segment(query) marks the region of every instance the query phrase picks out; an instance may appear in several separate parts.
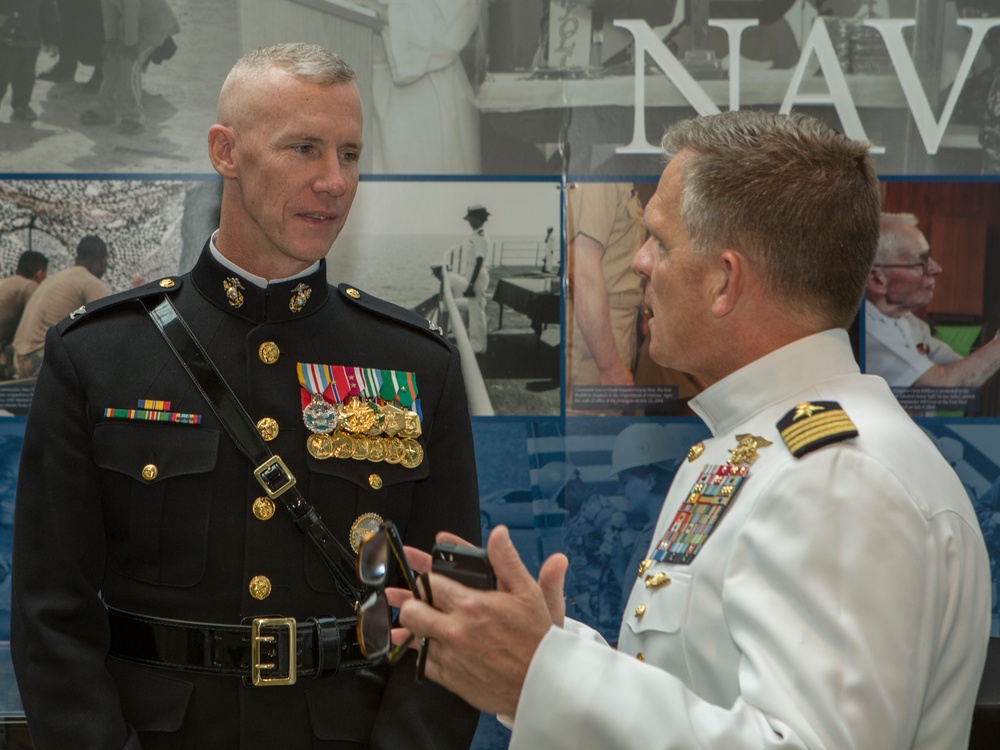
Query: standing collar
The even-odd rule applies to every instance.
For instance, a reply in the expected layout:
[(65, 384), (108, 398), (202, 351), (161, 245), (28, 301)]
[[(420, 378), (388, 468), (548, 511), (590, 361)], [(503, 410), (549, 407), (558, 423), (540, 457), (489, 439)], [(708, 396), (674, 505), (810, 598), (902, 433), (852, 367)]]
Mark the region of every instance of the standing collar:
[(688, 404), (704, 421), (714, 435), (725, 434), (769, 406), (788, 400), (796, 394), (830, 378), (859, 373), (847, 332), (842, 329), (830, 329), (798, 340), (784, 346), (747, 365), (710, 386), (691, 400)]
[(326, 262), (322, 259), (311, 269), (292, 278), (267, 282), (261, 287), (262, 279), (239, 269), (231, 263), (222, 263), (214, 254), (209, 240), (191, 273), (192, 281), (202, 295), (219, 308), (252, 322), (280, 322), (301, 318), (320, 308), (330, 294), (326, 278)]

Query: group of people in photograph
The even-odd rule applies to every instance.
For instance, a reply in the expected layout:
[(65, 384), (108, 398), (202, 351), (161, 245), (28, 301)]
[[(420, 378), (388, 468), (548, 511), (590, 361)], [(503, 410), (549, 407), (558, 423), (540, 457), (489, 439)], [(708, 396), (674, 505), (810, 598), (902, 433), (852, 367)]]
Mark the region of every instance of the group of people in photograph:
[[(150, 63), (161, 63), (177, 52), (173, 38), (181, 29), (167, 0), (5, 0), (0, 6), (0, 100), (10, 85), (13, 121), (34, 122), (39, 116), (32, 103), (36, 79), (59, 84), (75, 82), (79, 64), (91, 68), (90, 77), (81, 84), (84, 91), (95, 96), (94, 104), (78, 114), (82, 125), (112, 124), (124, 135), (136, 135), (144, 129), (142, 73)], [(57, 58), (52, 67), (41, 71), (35, 70), (44, 43), (57, 49)]]

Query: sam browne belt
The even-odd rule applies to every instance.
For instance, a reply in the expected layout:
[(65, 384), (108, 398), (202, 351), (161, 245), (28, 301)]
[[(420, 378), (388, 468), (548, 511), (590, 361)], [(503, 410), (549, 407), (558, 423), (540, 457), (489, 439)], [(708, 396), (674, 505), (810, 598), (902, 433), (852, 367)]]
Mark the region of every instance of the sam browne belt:
[(356, 633), (356, 618), (325, 618), (296, 623), (295, 619), (276, 617), (258, 618), (246, 625), (226, 625), (157, 618), (134, 614), (107, 606), (111, 636), (110, 655), (126, 660), (188, 672), (241, 676), (249, 685), (292, 685), (298, 677), (321, 677), (335, 675), (339, 670), (359, 668), (373, 664), (361, 652)]

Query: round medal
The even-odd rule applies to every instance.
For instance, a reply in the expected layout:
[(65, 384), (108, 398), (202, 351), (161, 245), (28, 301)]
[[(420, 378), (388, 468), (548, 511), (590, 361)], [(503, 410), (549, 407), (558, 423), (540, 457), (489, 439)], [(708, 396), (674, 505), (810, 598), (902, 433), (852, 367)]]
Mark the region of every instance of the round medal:
[(338, 432), (331, 435), (332, 449), (333, 456), (339, 459), (345, 459), (353, 457), (354, 443), (351, 437), (347, 434)]
[(333, 456), (333, 442), (331, 438), (328, 434), (313, 434), (308, 437), (306, 443), (309, 454), (318, 459), (328, 459)]
[(420, 465), (423, 459), (423, 450), (418, 442), (409, 438), (403, 439), (403, 456), (400, 462), (405, 468), (415, 468)]
[(369, 440), (369, 447), (368, 460), (374, 462), (382, 462), (386, 457), (386, 451), (384, 439), (379, 437), (371, 437)]
[(356, 554), (362, 541), (372, 534), (378, 531), (383, 520), (378, 514), (372, 513), (364, 513), (355, 520), (350, 530), (349, 540), (351, 546)]
[(325, 400), (321, 393), (314, 393), (310, 402), (302, 411), (303, 421), (310, 432), (321, 434), (328, 434), (336, 428), (338, 420), (336, 407)]
[(394, 438), (387, 438), (385, 442), (385, 462), (392, 464), (399, 464), (403, 457), (403, 447), (401, 439), (393, 437)]
[(369, 458), (370, 448), (370, 439), (362, 435), (353, 437), (353, 452), (352, 457), (356, 460), (365, 460)]

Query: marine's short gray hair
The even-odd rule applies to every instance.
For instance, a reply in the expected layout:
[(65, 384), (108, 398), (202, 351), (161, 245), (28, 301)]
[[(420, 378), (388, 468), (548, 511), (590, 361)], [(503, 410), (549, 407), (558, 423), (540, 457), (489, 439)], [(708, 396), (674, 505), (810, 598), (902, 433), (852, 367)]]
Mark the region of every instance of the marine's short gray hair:
[(293, 75), (307, 78), (321, 84), (329, 84), (353, 81), (357, 78), (355, 71), (337, 54), (317, 45), (302, 43), (286, 43), (266, 46), (255, 49), (242, 56), (231, 69), (229, 76), (258, 75), (273, 67), (278, 67)]
[(355, 82), (357, 74), (339, 55), (317, 45), (302, 43), (285, 43), (261, 47), (244, 54), (232, 67), (221, 89), (217, 117), (220, 123), (226, 124), (242, 115), (246, 103), (244, 93), (255, 88), (254, 84), (264, 79), (272, 69), (277, 68), (285, 71), (291, 75), (322, 85), (330, 85)]

